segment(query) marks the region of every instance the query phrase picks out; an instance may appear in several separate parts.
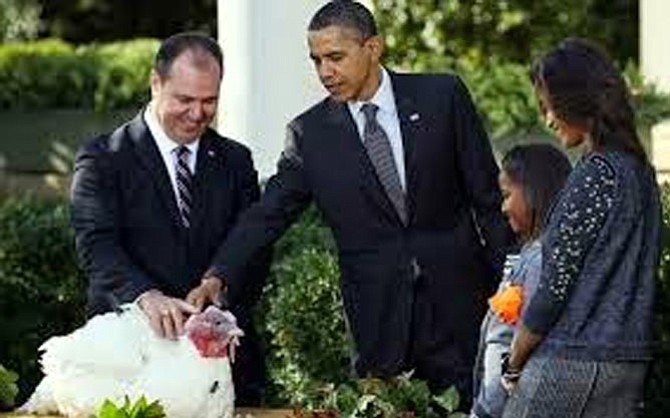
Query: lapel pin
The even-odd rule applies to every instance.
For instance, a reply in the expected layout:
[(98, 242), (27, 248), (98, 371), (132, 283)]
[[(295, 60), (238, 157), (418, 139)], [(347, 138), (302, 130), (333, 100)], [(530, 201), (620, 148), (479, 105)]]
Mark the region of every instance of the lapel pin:
[(213, 158), (214, 156), (215, 158), (215, 152), (213, 150), (209, 150), (207, 154), (208, 154), (208, 156)]
[(415, 122), (419, 120), (420, 119), (420, 115), (418, 113), (414, 113), (410, 115), (409, 118), (410, 121)]

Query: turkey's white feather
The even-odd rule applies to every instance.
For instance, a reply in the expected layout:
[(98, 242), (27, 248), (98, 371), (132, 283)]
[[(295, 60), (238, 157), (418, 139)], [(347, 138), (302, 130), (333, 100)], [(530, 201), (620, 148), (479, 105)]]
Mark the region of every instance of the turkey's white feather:
[(87, 417), (96, 413), (105, 399), (110, 399), (118, 405), (122, 404), (125, 396), (135, 400), (144, 395), (150, 401), (159, 400), (169, 418), (231, 418), (233, 413), (234, 393), (228, 358), (203, 358), (189, 338), (182, 336), (176, 341), (159, 338), (152, 331), (145, 315), (136, 304), (123, 305), (124, 313), (110, 313), (94, 317), (81, 328), (68, 335), (49, 339), (39, 349), (43, 351), (41, 362), (45, 377), (21, 411), (44, 414), (56, 412), (71, 417)]

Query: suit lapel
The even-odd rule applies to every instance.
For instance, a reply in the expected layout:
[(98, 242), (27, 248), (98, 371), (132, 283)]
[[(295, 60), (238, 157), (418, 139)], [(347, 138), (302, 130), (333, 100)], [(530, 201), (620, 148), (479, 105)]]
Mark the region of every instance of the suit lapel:
[(209, 201), (212, 197), (212, 192), (218, 194), (224, 193), (223, 185), (220, 181), (215, 186), (217, 173), (217, 161), (224, 157), (218, 154), (213, 143), (216, 139), (211, 137), (207, 130), (201, 137), (197, 155), (193, 189), (194, 195), (194, 202), (191, 219), (192, 221), (192, 229), (196, 229), (206, 217), (206, 209), (211, 206)]
[(174, 193), (165, 164), (156, 143), (143, 119), (144, 108), (135, 119), (130, 123), (129, 128), (130, 134), (136, 146), (135, 149), (138, 159), (147, 170), (150, 175), (167, 210), (170, 218), (174, 227), (181, 228), (181, 220)]
[[(346, 104), (329, 99), (329, 117), (327, 122), (335, 127), (335, 131), (341, 140), (347, 153), (342, 156), (344, 158), (349, 154), (352, 158), (350, 166), (356, 167), (359, 172), (357, 178), (361, 179), (360, 187), (363, 193), (373, 205), (380, 207), (386, 214), (394, 219), (398, 222), (402, 222), (391, 201), (386, 194), (382, 185), (368, 156), (359, 134), (358, 130)], [(348, 165), (343, 162), (343, 166)]]
[(417, 179), (416, 145), (419, 134), (419, 129), (421, 125), (421, 115), (411, 95), (412, 89), (403, 77), (389, 71), (393, 88), (402, 138), (403, 145), (406, 176), (406, 198), (408, 213), (408, 219), (411, 219), (414, 212), (416, 199)]

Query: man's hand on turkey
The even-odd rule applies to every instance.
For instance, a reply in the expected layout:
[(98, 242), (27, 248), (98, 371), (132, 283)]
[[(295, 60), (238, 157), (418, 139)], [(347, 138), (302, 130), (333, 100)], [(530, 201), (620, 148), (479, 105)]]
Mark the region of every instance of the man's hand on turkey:
[(187, 317), (198, 312), (201, 310), (188, 303), (176, 298), (169, 297), (156, 290), (151, 290), (141, 295), (138, 299), (138, 303), (140, 307), (148, 317), (151, 327), (158, 337), (174, 340), (184, 333), (184, 323)]
[(213, 304), (216, 306), (221, 307), (221, 297), (225, 290), (222, 279), (212, 274), (206, 274), (201, 281), (200, 285), (199, 285), (190, 291), (186, 298), (186, 302), (195, 307), (200, 312), (209, 303)]

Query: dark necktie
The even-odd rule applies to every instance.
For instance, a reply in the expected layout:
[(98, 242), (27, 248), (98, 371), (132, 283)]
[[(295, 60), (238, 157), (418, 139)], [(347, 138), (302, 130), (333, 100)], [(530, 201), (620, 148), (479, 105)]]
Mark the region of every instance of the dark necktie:
[(176, 173), (176, 181), (178, 192), (178, 204), (182, 221), (184, 227), (189, 228), (190, 226), (190, 217), (192, 205), (192, 174), (189, 167), (189, 159), (190, 151), (187, 147), (182, 145), (176, 151), (177, 156)]
[(387, 135), (379, 124), (376, 119), (376, 115), (378, 108), (375, 104), (367, 103), (362, 106), (361, 110), (365, 116), (366, 120), (363, 135), (364, 144), (371, 162), (374, 167), (379, 180), (401, 219), (405, 225), (407, 222), (407, 214), (405, 202), (405, 196), (402, 189), (398, 172), (393, 155), (391, 146)]

